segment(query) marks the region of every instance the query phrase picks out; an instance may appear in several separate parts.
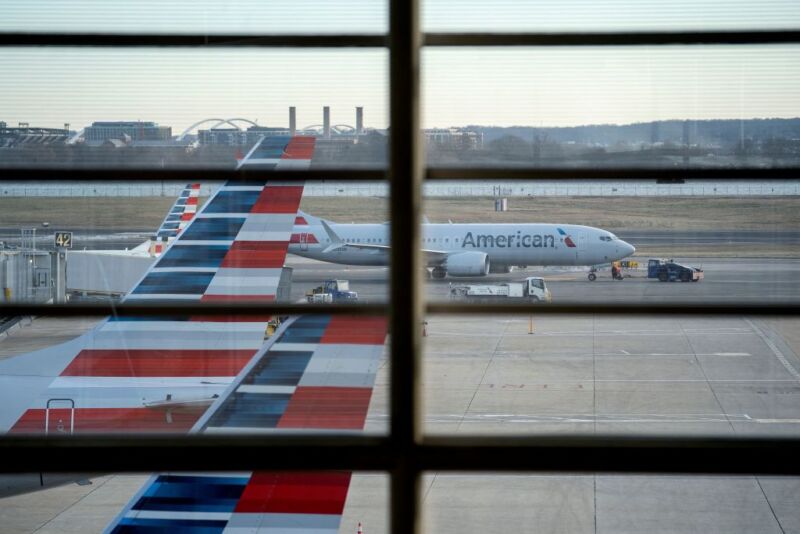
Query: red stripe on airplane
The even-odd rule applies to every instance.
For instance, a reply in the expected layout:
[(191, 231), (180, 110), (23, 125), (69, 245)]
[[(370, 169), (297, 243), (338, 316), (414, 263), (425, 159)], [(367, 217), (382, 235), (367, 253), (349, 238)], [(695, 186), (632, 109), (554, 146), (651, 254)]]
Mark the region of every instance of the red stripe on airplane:
[(189, 221), (194, 217), (195, 213), (196, 212), (191, 212), (189, 213), (185, 213), (181, 214), (180, 220), (183, 221)]
[[(174, 407), (169, 410), (152, 408), (75, 408), (74, 413), (74, 433), (103, 433), (107, 432), (122, 433), (187, 433), (206, 410), (206, 406), (193, 407)], [(28, 409), (10, 430), (10, 433), (21, 434), (44, 434), (46, 409)], [(68, 433), (70, 428), (71, 409), (66, 408), (50, 409), (49, 418), (49, 433), (57, 435), (62, 431)]]
[(197, 205), (198, 203), (198, 197), (189, 196), (187, 199), (186, 205)]
[(295, 218), (295, 225), (308, 225), (308, 223), (304, 217), (301, 217), (299, 216)]
[(321, 339), (321, 344), (363, 344), (384, 345), (387, 331), (387, 318), (381, 317), (337, 316), (333, 316), (326, 329)]
[(315, 514), (342, 515), (351, 476), (350, 472), (254, 472), (251, 477), (238, 502), (234, 513), (262, 513)]
[(199, 183), (194, 183), (196, 184), (191, 184), (191, 189), (198, 190), (200, 189), (201, 184)]
[(277, 427), (282, 428), (350, 429), (363, 429), (372, 392), (372, 388), (332, 387), (312, 387), (297, 387), (289, 402), (283, 415), (279, 421)]
[(283, 153), (280, 159), (290, 159), (311, 160), (313, 156), (315, 143), (315, 137), (304, 137), (298, 136), (291, 139), (285, 148)]
[(117, 350), (82, 350), (61, 374), (63, 376), (130, 377), (199, 377), (236, 376), (256, 351), (250, 350), (136, 350), (115, 349)]
[(283, 267), (288, 243), (284, 241), (234, 241), (231, 247), (226, 254), (220, 266), (222, 268), (279, 268)]
[[(300, 232), (295, 234), (291, 234), (290, 240), (290, 244), (301, 244), (301, 236)], [(315, 235), (311, 233), (307, 233), (305, 242), (309, 244), (317, 244), (319, 243)]]
[(262, 191), (250, 212), (254, 213), (293, 214), (297, 212), (303, 192), (303, 186), (267, 186)]

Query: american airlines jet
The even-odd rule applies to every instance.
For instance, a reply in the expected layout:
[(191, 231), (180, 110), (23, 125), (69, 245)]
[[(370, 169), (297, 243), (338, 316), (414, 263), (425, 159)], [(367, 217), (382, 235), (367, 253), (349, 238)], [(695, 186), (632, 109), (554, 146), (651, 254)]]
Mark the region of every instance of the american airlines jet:
[[(635, 248), (608, 231), (588, 226), (561, 224), (426, 224), (422, 225), (422, 242), (426, 266), (432, 269), (432, 278), (485, 276), (490, 273), (509, 273), (512, 266), (591, 266), (617, 261), (635, 253)], [(288, 252), (304, 257), (335, 263), (353, 265), (388, 265), (390, 248), (388, 224), (338, 224), (298, 211)]]

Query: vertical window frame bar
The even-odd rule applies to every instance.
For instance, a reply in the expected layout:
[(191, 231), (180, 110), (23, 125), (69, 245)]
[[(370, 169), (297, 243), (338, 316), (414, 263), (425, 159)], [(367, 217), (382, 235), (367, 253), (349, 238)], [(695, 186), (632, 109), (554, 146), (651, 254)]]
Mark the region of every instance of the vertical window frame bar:
[(420, 225), (422, 179), (424, 166), (420, 132), (420, 54), (422, 35), (419, 29), (420, 0), (389, 0), (390, 125), (388, 178), (390, 190), (391, 259), (390, 282), (390, 350), (391, 372), (390, 440), (396, 453), (395, 466), (390, 473), (390, 531), (396, 534), (421, 532), (420, 473), (416, 456), (421, 436), (420, 413), (420, 379), (422, 302), (421, 298)]

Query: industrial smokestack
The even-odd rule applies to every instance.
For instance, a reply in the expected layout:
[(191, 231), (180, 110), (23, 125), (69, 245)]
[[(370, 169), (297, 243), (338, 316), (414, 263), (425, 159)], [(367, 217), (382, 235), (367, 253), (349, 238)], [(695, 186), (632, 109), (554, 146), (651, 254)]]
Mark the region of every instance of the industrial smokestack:
[(323, 134), (325, 139), (330, 139), (331, 137), (330, 106), (323, 106)]
[(356, 107), (356, 135), (361, 135), (363, 132), (363, 107)]
[(296, 136), (296, 107), (292, 106), (289, 109), (289, 124), (290, 136)]

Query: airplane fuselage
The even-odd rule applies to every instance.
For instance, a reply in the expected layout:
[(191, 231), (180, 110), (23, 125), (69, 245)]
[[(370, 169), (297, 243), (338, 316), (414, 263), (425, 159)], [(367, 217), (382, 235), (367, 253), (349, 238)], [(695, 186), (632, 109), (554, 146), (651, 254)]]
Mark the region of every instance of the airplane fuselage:
[[(493, 267), (538, 265), (590, 266), (615, 261), (631, 255), (635, 248), (604, 230), (587, 226), (531, 223), (527, 224), (422, 224), (422, 250), (455, 254), (475, 251), (485, 253)], [(353, 265), (388, 265), (389, 253), (390, 240), (388, 224), (328, 224), (346, 245), (331, 249), (332, 240), (322, 225), (312, 224), (294, 226), (292, 241), (288, 251), (299, 256), (335, 263)], [(425, 259), (430, 267), (439, 263), (428, 254)]]

